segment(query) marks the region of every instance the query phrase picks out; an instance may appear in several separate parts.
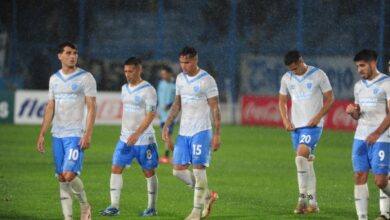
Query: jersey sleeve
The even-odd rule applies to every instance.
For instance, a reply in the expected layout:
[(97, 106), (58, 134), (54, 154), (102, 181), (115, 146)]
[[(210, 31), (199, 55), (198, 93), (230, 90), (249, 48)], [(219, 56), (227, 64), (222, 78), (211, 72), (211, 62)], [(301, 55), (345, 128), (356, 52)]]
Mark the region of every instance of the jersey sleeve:
[(356, 83), (354, 87), (354, 102), (355, 104), (359, 104), (359, 95), (358, 97), (359, 85), (360, 81)]
[(84, 86), (84, 92), (85, 96), (94, 97), (98, 96), (97, 95), (97, 89), (96, 82), (92, 74), (88, 73), (89, 74), (85, 77)]
[(390, 79), (387, 79), (385, 83), (384, 89), (386, 96), (387, 101), (390, 101)]
[(210, 76), (206, 81), (205, 86), (205, 93), (207, 98), (209, 98), (214, 97), (219, 95), (218, 90), (218, 88), (216, 82), (213, 77)]
[(179, 86), (181, 82), (180, 83), (181, 74), (176, 78), (175, 89), (175, 93), (176, 95), (180, 95), (180, 91)]
[(152, 86), (148, 88), (149, 92), (148, 90), (146, 97), (145, 95), (145, 99), (146, 111), (149, 112), (154, 112), (156, 111), (157, 101), (157, 94), (155, 89)]
[(50, 77), (49, 83), (48, 98), (49, 100), (53, 100), (55, 99), (54, 94), (54, 86), (53, 77)]
[(288, 95), (287, 83), (284, 75), (281, 80), (281, 81), (280, 87), (279, 94), (284, 95)]
[(321, 70), (320, 69), (321, 74), (320, 83), (319, 85), (322, 92), (323, 93), (327, 92), (332, 90), (332, 88), (329, 80), (326, 74)]

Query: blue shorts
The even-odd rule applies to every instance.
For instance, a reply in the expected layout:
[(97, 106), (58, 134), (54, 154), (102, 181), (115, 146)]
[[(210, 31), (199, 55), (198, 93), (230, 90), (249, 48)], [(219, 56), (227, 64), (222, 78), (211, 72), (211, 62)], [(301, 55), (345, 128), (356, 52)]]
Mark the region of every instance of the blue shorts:
[(157, 168), (159, 159), (158, 155), (157, 146), (156, 144), (143, 145), (129, 146), (123, 141), (119, 140), (117, 144), (114, 152), (112, 161), (112, 165), (117, 165), (123, 167), (129, 167), (132, 163), (133, 159), (136, 158), (138, 162), (141, 166), (143, 170), (152, 170)]
[(61, 174), (65, 171), (70, 171), (74, 173), (80, 174), (82, 166), (83, 158), (83, 150), (79, 147), (80, 137), (74, 137), (60, 138), (52, 137), (53, 152), (53, 156), (55, 165), (55, 171), (57, 175)]
[[(172, 134), (174, 129), (174, 122), (172, 122), (168, 129), (169, 134)], [(161, 122), (160, 124), (161, 132), (165, 124), (165, 122)]]
[(303, 128), (298, 128), (294, 130), (291, 134), (292, 141), (293, 143), (294, 151), (298, 151), (297, 150), (299, 144), (304, 144), (308, 146), (311, 150), (310, 154), (313, 158), (314, 156), (314, 150), (321, 136), (323, 128), (321, 127), (301, 127)]
[(212, 134), (211, 130), (206, 130), (198, 133), (192, 136), (183, 136), (179, 135), (176, 140), (176, 142), (173, 154), (173, 164), (176, 165), (189, 165), (187, 164), (198, 165), (209, 166), (210, 159), (211, 155), (211, 142)]
[(354, 172), (359, 172), (357, 171), (364, 172), (369, 171), (371, 168), (374, 175), (378, 175), (382, 174), (387, 175), (389, 168), (389, 161), (390, 143), (381, 142), (377, 142), (372, 145), (367, 145), (367, 142), (362, 140), (354, 139), (352, 151), (352, 156), (353, 168)]

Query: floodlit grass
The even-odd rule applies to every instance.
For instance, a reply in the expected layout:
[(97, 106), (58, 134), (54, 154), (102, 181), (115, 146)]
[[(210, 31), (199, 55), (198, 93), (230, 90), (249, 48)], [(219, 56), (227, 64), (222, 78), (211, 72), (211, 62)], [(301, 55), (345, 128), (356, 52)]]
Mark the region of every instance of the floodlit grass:
[[(318, 198), (321, 211), (315, 214), (293, 215), (298, 195), (295, 164), (289, 133), (279, 128), (245, 127), (241, 126), (222, 126), (222, 145), (220, 150), (212, 155), (211, 167), (207, 171), (210, 188), (218, 192), (220, 196), (209, 219), (221, 220), (250, 219), (356, 219), (353, 194), (353, 175), (351, 161), (351, 148), (353, 133), (325, 130), (316, 151), (315, 169), (317, 174)], [(58, 184), (54, 176), (54, 170), (49, 130), (46, 138), (46, 153), (42, 155), (35, 151), (36, 137), (39, 131), (39, 126), (25, 125), (0, 125), (0, 219), (63, 219), (60, 207)], [(94, 131), (92, 147), (86, 152), (81, 178), (84, 182), (88, 198), (93, 208), (93, 219), (109, 219), (110, 217), (99, 216), (98, 211), (109, 205), (109, 182), (112, 152), (120, 134), (120, 126), (97, 126)], [(158, 203), (158, 216), (152, 219), (183, 219), (192, 210), (193, 192), (172, 175), (171, 165), (161, 164), (158, 169), (159, 186)], [(147, 205), (146, 182), (138, 164), (134, 161), (133, 166), (124, 172), (124, 186), (121, 198), (121, 216), (111, 217), (116, 220), (125, 219), (144, 219), (137, 216)], [(370, 178), (369, 184), (371, 192), (369, 210), (370, 219), (376, 217), (379, 212), (378, 191)], [(74, 217), (78, 220), (79, 212), (79, 203), (74, 199)], [(159, 130), (156, 128), (160, 152), (163, 152)]]

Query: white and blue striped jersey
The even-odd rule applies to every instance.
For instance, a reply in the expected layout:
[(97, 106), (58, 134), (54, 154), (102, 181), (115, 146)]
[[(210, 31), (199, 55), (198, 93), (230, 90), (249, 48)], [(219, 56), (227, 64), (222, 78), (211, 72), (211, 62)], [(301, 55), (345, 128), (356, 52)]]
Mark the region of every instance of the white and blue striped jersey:
[(85, 127), (85, 122), (84, 118), (85, 114), (85, 108), (86, 104), (85, 97), (96, 97), (97, 93), (96, 82), (92, 74), (78, 67), (75, 72), (70, 74), (63, 74), (61, 70), (52, 75), (49, 82), (49, 100), (54, 100), (55, 104), (54, 116), (51, 131), (54, 137), (62, 138), (65, 137), (80, 137), (83, 135)]
[(190, 77), (185, 73), (180, 73), (176, 80), (176, 95), (179, 95), (181, 98), (181, 118), (180, 125), (179, 134), (183, 136), (192, 136), (198, 132), (206, 130), (211, 129), (210, 108), (207, 99), (218, 96), (218, 90), (217, 85), (213, 77), (203, 70), (200, 70), (194, 77)]
[[(355, 134), (355, 139), (365, 140), (368, 135), (378, 128), (386, 116), (389, 112), (387, 104), (390, 99), (390, 77), (382, 73), (380, 73), (376, 78), (370, 81), (362, 79), (356, 83), (354, 88), (355, 104), (359, 104), (361, 114), (358, 123)], [(390, 131), (389, 129), (376, 141), (381, 142), (390, 142)]]
[[(323, 93), (333, 90), (328, 78), (324, 71), (318, 68), (312, 66), (308, 66), (306, 73), (300, 76), (294, 74), (290, 71), (286, 72), (283, 76), (281, 80), (281, 84), (280, 88), (279, 93), (283, 95), (290, 95), (292, 102), (291, 117), (291, 121), (295, 128), (306, 127), (309, 121), (320, 111), (323, 106)], [(322, 127), (324, 122), (323, 117), (317, 126)]]
[[(138, 85), (132, 88), (129, 83), (122, 86), (121, 97), (123, 106), (122, 117), (122, 124), (120, 140), (126, 143), (130, 135), (132, 135), (138, 128), (148, 113), (148, 109), (156, 110), (157, 102), (157, 95), (155, 90), (153, 86), (145, 81), (143, 81)], [(156, 142), (154, 134), (155, 132), (151, 123), (148, 128), (143, 133), (135, 144), (136, 145), (148, 145)]]
[(158, 103), (158, 114), (159, 112), (161, 122), (165, 122), (167, 120), (169, 112), (170, 107), (166, 108), (174, 102), (175, 96), (175, 83), (172, 81), (161, 80), (158, 85), (157, 89)]

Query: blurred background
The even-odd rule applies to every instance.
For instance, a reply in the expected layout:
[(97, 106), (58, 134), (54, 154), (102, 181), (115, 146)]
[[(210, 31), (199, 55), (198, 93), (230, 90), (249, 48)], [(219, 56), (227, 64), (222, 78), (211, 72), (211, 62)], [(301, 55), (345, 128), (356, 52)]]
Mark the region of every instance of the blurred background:
[[(159, 79), (158, 72), (162, 64), (167, 64), (174, 68), (176, 74), (180, 72), (178, 62), (178, 55), (183, 46), (189, 45), (197, 48), (199, 53), (200, 67), (208, 71), (217, 81), (223, 106), (224, 118), (225, 123), (259, 124), (266, 125), (271, 118), (271, 125), (281, 125), (277, 112), (277, 106), (273, 105), (278, 94), (280, 78), (286, 71), (283, 61), (283, 56), (288, 50), (297, 49), (301, 51), (306, 62), (322, 69), (329, 75), (337, 100), (349, 100), (353, 98), (353, 85), (359, 78), (352, 60), (355, 53), (364, 48), (371, 48), (378, 52), (378, 67), (380, 71), (387, 73), (387, 64), (390, 57), (390, 2), (385, 0), (283, 0), (208, 0), (105, 0), (101, 1), (85, 0), (9, 0), (0, 2), (0, 92), (0, 122), (19, 121), (11, 117), (33, 117), (36, 111), (37, 118), (41, 116), (39, 112), (40, 100), (34, 105), (34, 99), (26, 103), (26, 97), (17, 98), (19, 90), (47, 90), (49, 77), (61, 67), (56, 54), (56, 48), (59, 43), (70, 40), (78, 44), (79, 52), (79, 66), (93, 73), (97, 81), (99, 91), (120, 91), (121, 85), (126, 82), (122, 72), (122, 62), (130, 56), (138, 56), (144, 60), (144, 78), (156, 86)], [(332, 120), (339, 121), (342, 115)], [(7, 103), (13, 99), (16, 103)]]

